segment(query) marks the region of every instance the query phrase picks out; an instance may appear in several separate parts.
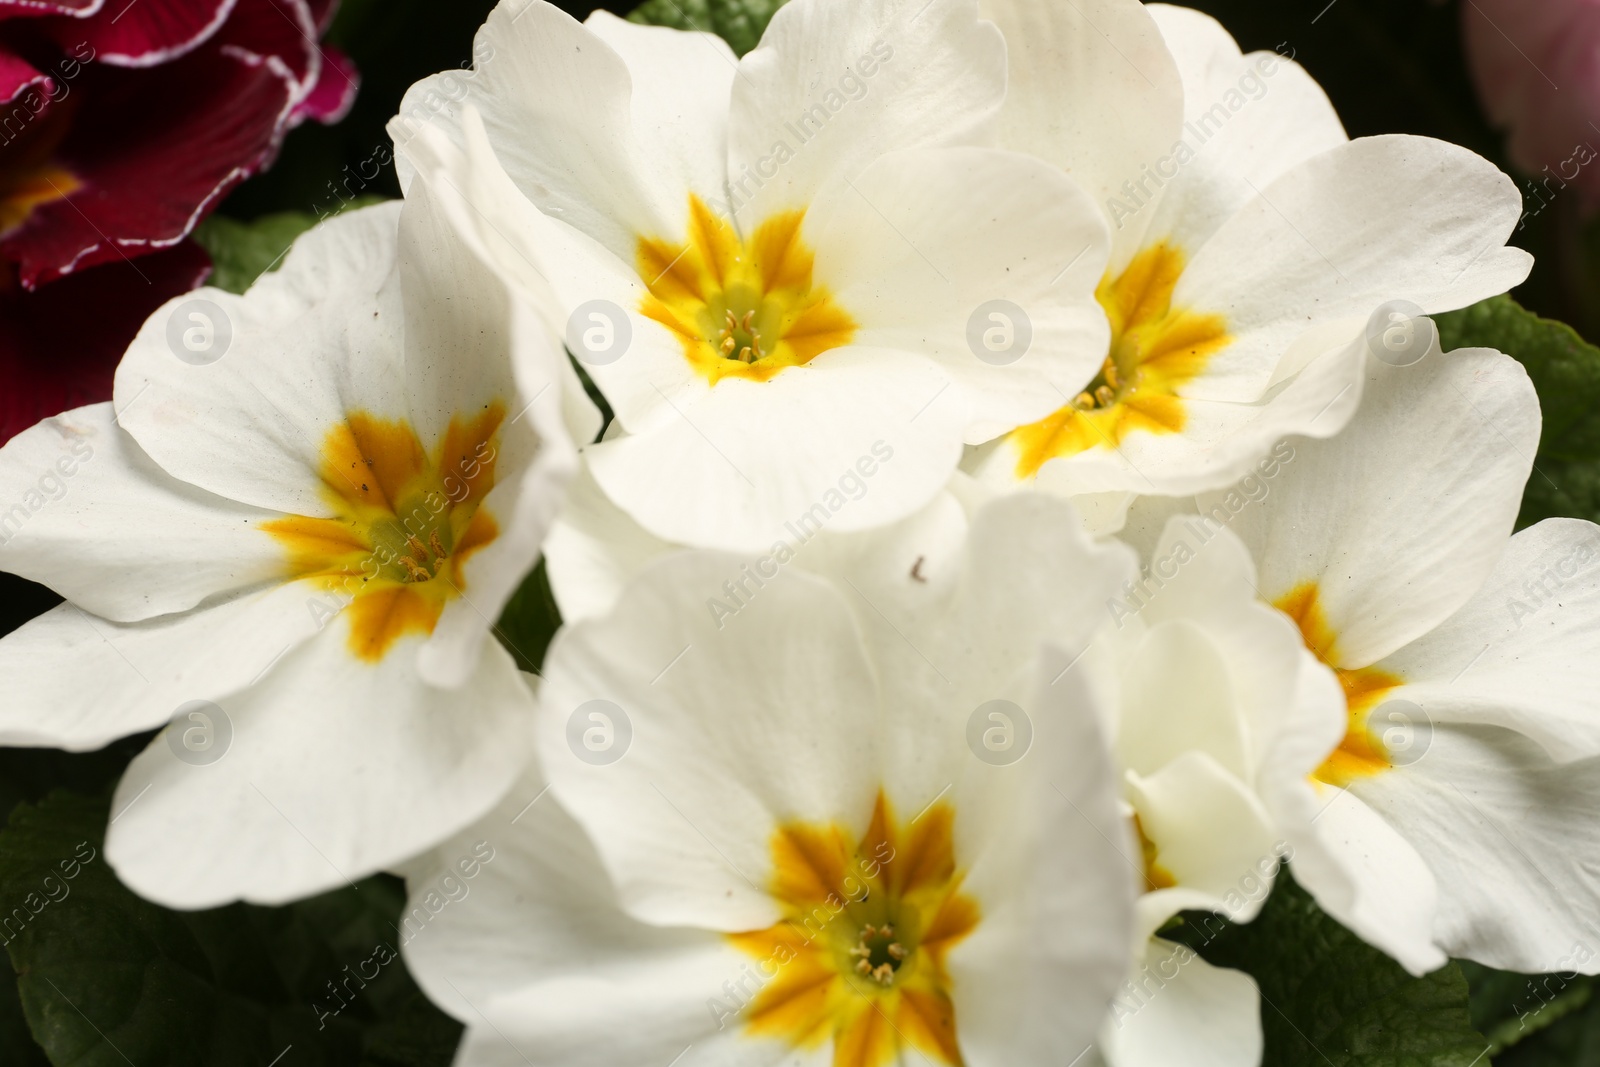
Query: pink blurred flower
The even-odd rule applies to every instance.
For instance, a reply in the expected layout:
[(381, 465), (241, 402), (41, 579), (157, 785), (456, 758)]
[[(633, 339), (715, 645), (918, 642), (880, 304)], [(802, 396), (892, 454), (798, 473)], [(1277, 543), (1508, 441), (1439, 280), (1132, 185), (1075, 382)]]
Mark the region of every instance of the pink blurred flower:
[(1513, 165), (1539, 181), (1545, 196), (1571, 186), (1588, 213), (1600, 207), (1600, 57), (1600, 0), (1463, 0), (1463, 30), (1469, 65), (1484, 107), (1492, 123), (1508, 131), (1508, 150)]

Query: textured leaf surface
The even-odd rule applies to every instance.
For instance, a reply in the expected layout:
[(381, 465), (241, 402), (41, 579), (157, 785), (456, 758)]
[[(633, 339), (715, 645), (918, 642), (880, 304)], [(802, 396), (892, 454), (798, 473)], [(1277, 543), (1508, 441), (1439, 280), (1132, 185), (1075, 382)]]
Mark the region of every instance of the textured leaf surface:
[(628, 16), (634, 22), (713, 33), (723, 38), (739, 56), (755, 48), (771, 17), (785, 0), (648, 0)]
[(1188, 914), (1180, 931), (1167, 933), (1196, 949), (1211, 964), (1245, 970), (1256, 979), (1262, 996), (1261, 1015), (1266, 1044), (1263, 1063), (1275, 1067), (1468, 1067), (1486, 1061), (1487, 1042), (1471, 1026), (1467, 984), (1455, 963), (1418, 979), (1325, 914), (1284, 870), (1263, 912), (1250, 924), (1232, 925), (1210, 916)]

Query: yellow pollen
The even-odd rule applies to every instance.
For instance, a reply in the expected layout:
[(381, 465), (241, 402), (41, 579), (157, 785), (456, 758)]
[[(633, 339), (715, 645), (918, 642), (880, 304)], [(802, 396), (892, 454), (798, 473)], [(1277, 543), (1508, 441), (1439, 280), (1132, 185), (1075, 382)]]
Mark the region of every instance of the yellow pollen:
[(1315, 581), (1303, 583), (1275, 601), (1274, 605), (1290, 617), (1300, 629), (1307, 648), (1335, 672), (1344, 690), (1348, 713), (1347, 732), (1339, 745), (1312, 774), (1313, 779), (1341, 788), (1360, 778), (1374, 776), (1394, 766), (1382, 739), (1369, 727), (1368, 716), (1390, 690), (1404, 684), (1404, 679), (1393, 673), (1370, 666), (1352, 669), (1338, 666), (1337, 636), (1328, 622), (1320, 603), (1320, 591)]
[(1099, 447), (1115, 447), (1136, 430), (1155, 434), (1181, 432), (1187, 417), (1178, 389), (1202, 373), (1210, 359), (1231, 342), (1223, 316), (1172, 308), (1172, 297), (1187, 261), (1179, 248), (1162, 242), (1143, 249), (1115, 279), (1108, 274), (1095, 293), (1111, 324), (1110, 349), (1095, 380), (1069, 403), (1038, 422), (1013, 430), (1009, 438), (1017, 454), (1016, 475), (1020, 480), (1034, 476), (1047, 461)]
[(748, 1034), (786, 1040), (802, 1051), (831, 1047), (833, 1067), (877, 1067), (914, 1059), (954, 1067), (962, 1065), (946, 957), (951, 948), (978, 927), (978, 905), (960, 890), (964, 875), (954, 862), (954, 809), (939, 802), (908, 825), (899, 823), (880, 792), (867, 832), (858, 838), (839, 825), (785, 824), (774, 833), (772, 895), (784, 914), (781, 922), (765, 930), (729, 935), (732, 944), (755, 958), (766, 982), (741, 1013)]
[(653, 238), (639, 238), (636, 254), (638, 272), (647, 289), (639, 311), (665, 326), (677, 336), (690, 364), (713, 385), (730, 376), (765, 382), (789, 367), (804, 365), (823, 352), (852, 343), (857, 324), (813, 278), (814, 255), (801, 236), (804, 211), (783, 212), (764, 221), (747, 241), (740, 238), (730, 223), (713, 213), (698, 197), (690, 196), (687, 240), (681, 244)]
[(496, 401), (474, 416), (453, 418), (431, 456), (408, 424), (353, 411), (326, 432), (320, 474), (330, 517), (293, 516), (262, 523), (262, 528), (286, 550), (286, 578), (314, 581), (325, 593), (328, 614), (347, 613), (350, 652), (365, 662), (380, 662), (398, 640), (409, 634), (431, 635), (446, 603), (462, 592), (464, 560), (496, 539), (499, 529), (491, 514), (479, 506), (494, 484), (499, 430), (507, 408)]

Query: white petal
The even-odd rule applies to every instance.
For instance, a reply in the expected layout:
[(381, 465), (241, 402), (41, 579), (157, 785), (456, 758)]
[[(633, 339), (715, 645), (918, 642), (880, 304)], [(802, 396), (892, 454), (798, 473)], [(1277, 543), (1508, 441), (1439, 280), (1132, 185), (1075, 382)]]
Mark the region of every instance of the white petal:
[(1535, 973), (1561, 970), (1600, 971), (1592, 948), (1581, 962), (1572, 957), (1593, 936), (1594, 902), (1600, 878), (1600, 829), (1593, 816), (1600, 799), (1600, 761), (1592, 759), (1558, 766), (1529, 740), (1497, 727), (1434, 725), (1427, 749), (1416, 762), (1353, 784), (1350, 789), (1384, 818), (1420, 853), (1438, 882), (1440, 899), (1432, 931), (1444, 951), (1498, 968)]
[(779, 211), (807, 207), (828, 183), (853, 180), (876, 156), (899, 149), (986, 143), (1005, 93), (1005, 45), (996, 27), (977, 18), (977, 0), (798, 0), (777, 10), (757, 48), (743, 58), (734, 84), (729, 124), (729, 180), (741, 222), (757, 222)]
[[(231, 499), (291, 514), (323, 517), (329, 513), (320, 472), (327, 431), (357, 409), (394, 419), (407, 411), (402, 351), (403, 314), (395, 254), (399, 201), (337, 216), (301, 236), (278, 271), (263, 275), (244, 297), (206, 288), (176, 299), (148, 320), (117, 370), (114, 401), (121, 424), (170, 475)], [(169, 320), (193, 300), (207, 300), (221, 310), (232, 339), (217, 361), (198, 366), (180, 359), (169, 344)], [(224, 323), (217, 323), (214, 344), (220, 345)]]
[(1139, 498), (1135, 493), (1124, 491), (1107, 491), (1109, 492), (1072, 495), (1071, 498), (1082, 519), (1085, 532), (1097, 537), (1108, 537), (1117, 535), (1122, 531), (1130, 509)]
[(1548, 519), (1513, 536), (1488, 579), (1468, 603), (1437, 628), (1383, 661), (1383, 667), (1408, 680), (1405, 689), (1394, 694), (1421, 704), (1434, 721), (1495, 725), (1511, 728), (1539, 742), (1553, 758), (1563, 761), (1600, 755), (1600, 575), (1600, 532), (1592, 523), (1574, 519)]
[[(650, 159), (634, 134), (637, 118), (654, 111), (656, 105), (632, 103), (634, 87), (629, 63), (599, 35), (545, 0), (503, 0), (491, 13), (474, 42), (475, 71), (448, 71), (413, 84), (389, 125), (407, 186), (417, 162), (412, 145), (428, 129), (444, 133), (458, 148), (465, 145), (469, 111), (481, 111), (494, 152), (523, 195), (540, 209), (567, 222), (617, 254), (631, 258), (636, 233), (654, 231), (687, 210), (687, 192), (670, 180), (682, 172), (675, 160)], [(683, 80), (701, 85), (706, 77), (692, 67), (683, 71)], [(704, 62), (720, 62), (703, 44)], [(697, 94), (683, 93), (685, 103)]]
[(1124, 669), (1123, 691), (1117, 748), (1124, 766), (1141, 775), (1153, 774), (1188, 751), (1207, 753), (1236, 778), (1250, 778), (1249, 741), (1227, 661), (1221, 650), (1198, 625), (1185, 619), (1155, 624), (1145, 635)]
[(1097, 721), (1100, 715), (1083, 675), (1068, 672), (1073, 656), (1053, 647), (1039, 657), (1031, 705), (1035, 727), (1033, 746), (1015, 765), (990, 766), (968, 758), (949, 794), (957, 813), (957, 855), (971, 864), (962, 889), (975, 897), (983, 913), (978, 927), (951, 951), (949, 962), (960, 1045), (968, 1062), (981, 1064), (1065, 1062), (1092, 1043), (1107, 1000), (1128, 969), (1136, 872), (1128, 857), (1136, 854), (1117, 796), (1113, 766)]
[[(1262, 506), (1245, 507), (1232, 518), (1231, 527), (1250, 547), (1258, 565), (1262, 598), (1274, 602), (1307, 582), (1317, 582), (1319, 603), (1339, 643), (1323, 657), (1338, 667), (1366, 667), (1434, 628), (1469, 599), (1495, 566), (1511, 529), (1537, 445), (1540, 425), (1537, 398), (1520, 363), (1487, 349), (1431, 355), (1410, 367), (1391, 367), (1369, 360), (1364, 401), (1344, 433), (1328, 442), (1297, 442)], [(1200, 499), (1201, 512), (1227, 505), (1227, 497), (1209, 493)]]
[(1266, 186), (1194, 253), (1173, 295), (1173, 305), (1224, 315), (1234, 342), (1209, 360), (1204, 373), (1181, 388), (1184, 397), (1248, 402), (1262, 395), (1283, 352), (1309, 325), (1353, 315), (1370, 315), (1387, 300), (1406, 299), (1428, 312), (1453, 310), (1520, 284), (1532, 265), (1527, 252), (1503, 246), (1520, 216), (1522, 199), (1512, 180), (1484, 159), (1456, 145), (1415, 136), (1387, 135), (1351, 141), (1302, 163)]
[[(1171, 150), (1181, 131), (1184, 89), (1178, 69), (1148, 8), (1125, 0), (1076, 0), (1072, 3), (1041, 4), (1020, 0), (982, 0), (981, 13), (995, 21), (1006, 37), (1010, 81), (1000, 121), (1000, 143), (1006, 148), (1033, 153), (1067, 172), (1101, 205), (1121, 194), (1120, 187)], [(1142, 244), (1151, 216), (1147, 211), (1131, 220), (1118, 219), (1112, 267), (1124, 267)]]
[[(1050, 676), (1061, 687), (1082, 670), (1074, 665), (1101, 621), (1100, 609), (1120, 581), (1132, 574), (1132, 558), (1123, 545), (1093, 542), (1085, 536), (1071, 504), (1040, 494), (1017, 494), (990, 502), (974, 513), (964, 540), (959, 516), (929, 512), (917, 526), (898, 532), (909, 542), (897, 565), (885, 565), (881, 554), (817, 565), (844, 589), (887, 688), (887, 714), (897, 732), (964, 733), (969, 719), (990, 700), (1011, 700), (1030, 716), (1035, 694), (1035, 655), (1043, 642), (1069, 650), (1063, 676)], [(899, 746), (886, 753), (887, 772), (898, 794), (931, 797), (953, 780), (969, 756), (960, 745), (935, 757), (927, 751)]]
[(1159, 863), (1171, 873), (1181, 887), (1208, 893), (1220, 903), (1215, 909), (1246, 922), (1258, 912), (1266, 894), (1245, 892), (1252, 886), (1259, 887), (1263, 878), (1270, 878), (1277, 865), (1277, 838), (1269, 814), (1250, 788), (1203, 751), (1189, 751), (1147, 777), (1129, 772), (1129, 793), (1145, 834), (1157, 846)]
[(196, 700), (218, 701), (249, 686), (290, 649), (315, 634), (318, 621), (307, 605), (315, 590), (286, 584), (187, 612), (126, 625), (98, 618), (69, 603), (58, 606), (0, 640), (0, 674), (10, 695), (0, 710), (0, 741), (11, 746), (48, 746), (80, 751), (97, 749), (117, 738), (150, 729), (170, 721), (181, 706)]
[[(1099, 369), (1109, 342), (1109, 325), (1093, 294), (1104, 270), (1109, 238), (1094, 204), (1062, 173), (1029, 156), (971, 148), (904, 152), (882, 156), (852, 181), (820, 199), (807, 217), (806, 234), (816, 248), (816, 275), (860, 326), (855, 342), (868, 347), (895, 348), (930, 355), (968, 392), (974, 421), (965, 437), (972, 444), (1045, 416), (1082, 388)], [(997, 328), (997, 353), (972, 336)], [(1002, 300), (1011, 307), (993, 311)]]
[(405, 147), (459, 232), (468, 234), (531, 306), (542, 311), (556, 330), (611, 329), (613, 341), (626, 329), (625, 345), (611, 363), (588, 362), (585, 368), (613, 408), (622, 427), (633, 433), (677, 421), (673, 403), (684, 404), (710, 388), (684, 358), (681, 340), (659, 323), (638, 312), (646, 290), (633, 265), (637, 235), (680, 232), (654, 226), (629, 233), (627, 250), (619, 255), (561, 220), (543, 213), (515, 186), (495, 156), (478, 111), (469, 105), (462, 118), (465, 149), (454, 146), (436, 130), (424, 128)]
[[(1193, 727), (1172, 719), (1173, 709), (1206, 700), (1199, 692), (1200, 678), (1173, 678), (1163, 683), (1174, 690), (1172, 697), (1147, 704), (1155, 736), (1191, 736), (1198, 747), (1227, 762), (1222, 753), (1236, 742), (1243, 762), (1237, 765), (1246, 779), (1265, 766), (1264, 757), (1283, 730), (1294, 728), (1284, 710), (1302, 699), (1322, 704), (1339, 730), (1325, 748), (1299, 770), (1303, 777), (1318, 766), (1343, 733), (1345, 701), (1332, 673), (1307, 654), (1299, 629), (1285, 615), (1258, 599), (1256, 571), (1244, 545), (1227, 529), (1202, 518), (1181, 515), (1169, 519), (1137, 589), (1143, 602), (1138, 615), (1154, 636), (1164, 623), (1187, 623), (1203, 634), (1206, 644), (1221, 657), (1225, 688), (1232, 693), (1238, 710), (1216, 721), (1220, 736), (1238, 734), (1238, 741), (1209, 746)], [(1164, 684), (1152, 679), (1153, 670), (1133, 665), (1132, 692), (1158, 692)], [(1308, 682), (1303, 676), (1308, 669), (1321, 675), (1326, 686)], [(1158, 742), (1172, 753), (1184, 746)], [(1139, 639), (1148, 647), (1150, 636)]]
[[(539, 754), (554, 793), (593, 836), (629, 915), (660, 925), (682, 923), (728, 931), (762, 929), (779, 918), (765, 887), (771, 870), (771, 837), (780, 822), (795, 819), (832, 822), (864, 832), (880, 782), (877, 733), (882, 712), (874, 672), (864, 656), (854, 621), (837, 593), (815, 578), (791, 570), (764, 584), (734, 620), (715, 619), (707, 603), (724, 595), (723, 583), (739, 577), (743, 559), (712, 553), (683, 553), (658, 562), (626, 590), (614, 614), (562, 630), (546, 658)], [(605, 727), (595, 714), (631, 722), (631, 740), (615, 720), (610, 744), (629, 745), (614, 763), (596, 765), (583, 758), (584, 730)], [(619, 711), (589, 702), (610, 701)]]
[(673, 551), (676, 546), (649, 533), (612, 502), (599, 487), (584, 462), (570, 489), (564, 507), (552, 526), (544, 551), (551, 589), (565, 625), (610, 613), (628, 581), (652, 561)]
[[(628, 917), (617, 905), (611, 883), (589, 838), (535, 776), (520, 781), (494, 811), (433, 851), (408, 871), (409, 902), (400, 929), (406, 963), (430, 998), (462, 1022), (475, 1023), (477, 1010), (497, 998), (582, 975), (595, 980), (614, 980), (635, 969), (682, 952), (714, 950), (721, 939), (706, 932), (648, 926)], [(726, 945), (725, 972), (732, 976), (747, 958)], [(720, 995), (720, 978), (699, 996)]]
[(1153, 938), (1132, 987), (1114, 1000), (1111, 1015), (1101, 1033), (1100, 1049), (1110, 1067), (1166, 1067), (1178, 1063), (1189, 1067), (1259, 1067), (1263, 1046), (1258, 989), (1254, 980), (1242, 972), (1212, 966), (1187, 947)]
[(724, 199), (728, 175), (727, 126), (733, 83), (739, 67), (731, 48), (715, 34), (635, 24), (598, 9), (585, 20), (584, 27), (620, 55), (626, 65), (633, 89), (630, 100), (635, 157), (645, 179), (657, 184), (673, 219), (686, 217), (687, 193), (692, 191), (710, 204)]
[[(1193, 154), (1191, 158), (1169, 142), (1141, 161), (1162, 185), (1158, 206), (1138, 208), (1141, 213), (1154, 213), (1147, 233), (1165, 236), (1186, 248), (1199, 248), (1229, 216), (1248, 202), (1257, 191), (1303, 161), (1348, 140), (1327, 95), (1298, 64), (1272, 52), (1241, 53), (1235, 41), (1214, 18), (1190, 8), (1151, 3), (1147, 9), (1157, 23), (1181, 73), (1184, 86), (1184, 128), (1175, 139)], [(1138, 183), (1145, 172), (1132, 170), (1125, 176)]]
[(21, 433), (0, 449), (0, 499), (12, 502), (0, 515), (0, 567), (53, 588), (89, 612), (118, 621), (134, 621), (189, 609), (207, 598), (282, 576), (287, 562), (280, 547), (255, 525), (278, 515), (213, 495), (177, 480), (158, 467), (116, 423), (109, 403), (63, 412)]
[[(538, 313), (519, 302), (473, 246), (453, 232), (426, 179), (413, 184), (401, 220), (401, 278), (406, 297), (406, 371), (410, 384), (412, 424), (423, 441), (440, 441), (454, 418), (473, 415), (498, 402), (506, 412), (496, 445), (496, 483), (480, 505), (497, 522), (497, 537), (462, 564), (462, 590), (446, 606), (420, 658), (422, 677), (431, 684), (454, 688), (469, 676), (496, 617), (538, 560), (542, 543), (578, 461), (567, 433), (561, 405), (566, 358)], [(482, 456), (444, 459), (464, 466), (440, 471), (443, 476), (465, 477)]]
[(960, 457), (962, 428), (968, 423), (964, 394), (931, 362), (891, 350), (839, 348), (762, 384), (731, 377), (690, 404), (676, 404), (672, 423), (588, 448), (590, 471), (609, 497), (655, 536), (678, 543), (746, 551), (764, 550), (794, 527), (858, 530), (902, 519), (927, 503), (948, 480)]
[(749, 956), (739, 960), (726, 945), (710, 940), (705, 946), (637, 963), (614, 977), (567, 976), (490, 1001), (477, 1013), (455, 1061), (457, 1067), (526, 1067), (530, 1062), (558, 1063), (565, 1067), (615, 1067), (616, 1063), (657, 1062), (687, 1067), (828, 1067), (832, 1043), (798, 1049), (786, 1039), (751, 1038), (731, 1018), (720, 1031), (708, 1003), (735, 1004), (719, 983), (737, 981), (752, 964)]
[(347, 652), (348, 626), (343, 618), (285, 658), (258, 684), (217, 702), (231, 725), (232, 737), (222, 758), (203, 766), (180, 760), (163, 735), (130, 764), (117, 790), (106, 852), (124, 883), (148, 898), (175, 908), (207, 907), (238, 899), (273, 905), (341, 886), (412, 857), (476, 820), (494, 805), (529, 765), (533, 701), (507, 652), (489, 648), (471, 682), (457, 690), (438, 690), (423, 683), (414, 669), (417, 639), (406, 640), (378, 665), (365, 664)]
[(1292, 865), (1297, 879), (1329, 914), (1376, 947), (1389, 954), (1414, 975), (1424, 975), (1446, 964), (1448, 956), (1434, 941), (1433, 933), (1441, 892), (1431, 868), (1410, 841), (1354, 793), (1321, 785), (1318, 789), (1320, 809), (1312, 821), (1310, 834), (1291, 841), (1294, 851)]
[[(411, 425), (425, 442), (438, 439), (457, 415), (474, 414), (496, 399), (509, 407), (508, 417), (520, 409), (513, 372), (512, 299), (491, 268), (475, 255), (471, 239), (455, 235), (431, 185), (423, 181), (406, 198), (399, 220), (397, 262), (403, 301), (404, 368)], [(536, 349), (537, 337), (524, 337), (525, 350), (516, 353), (522, 360), (547, 363), (552, 376), (556, 366), (549, 341)]]
[(1346, 736), (1349, 720), (1345, 692), (1335, 673), (1302, 648), (1294, 693), (1279, 710), (1274, 729), (1265, 732), (1264, 754), (1257, 778), (1257, 791), (1286, 847), (1280, 849), (1287, 860), (1295, 842), (1314, 841), (1297, 859), (1296, 870), (1302, 882), (1316, 885), (1316, 893), (1327, 909), (1331, 900), (1346, 912), (1352, 909), (1357, 887), (1353, 877), (1332, 859), (1327, 850), (1314, 844), (1315, 825), (1330, 797), (1312, 776)]

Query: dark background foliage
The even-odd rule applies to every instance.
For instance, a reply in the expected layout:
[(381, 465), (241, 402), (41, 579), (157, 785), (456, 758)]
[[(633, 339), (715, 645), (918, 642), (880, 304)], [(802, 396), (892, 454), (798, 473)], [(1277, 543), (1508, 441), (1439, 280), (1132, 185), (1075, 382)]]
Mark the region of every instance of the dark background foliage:
[[(124, 891), (102, 859), (85, 863), (68, 899), (46, 907), (6, 946), (20, 979), (0, 982), (0, 1064), (284, 1066), (315, 1064), (447, 1065), (459, 1028), (424, 1001), (398, 963), (331, 1017), (326, 983), (394, 937), (404, 887), (381, 877), (286, 909), (237, 906), (181, 916), (147, 904)], [(1419, 982), (1328, 920), (1284, 877), (1260, 921), (1236, 930), (1197, 915), (1170, 932), (1214, 962), (1250, 970), (1263, 990), (1268, 1065), (1535, 1067), (1600, 1064), (1600, 1005), (1592, 981), (1574, 976), (1518, 976), (1455, 964)], [(1506, 165), (1499, 136), (1484, 122), (1462, 62), (1457, 4), (1397, 0), (1193, 0), (1227, 26), (1245, 49), (1273, 49), (1295, 56), (1327, 90), (1352, 136), (1403, 131), (1449, 139)], [(390, 149), (384, 126), (412, 81), (470, 61), (472, 38), (494, 0), (346, 0), (330, 39), (353, 55), (365, 82), (350, 118), (334, 128), (307, 125), (292, 133), (274, 170), (243, 185), (220, 210), (227, 219), (247, 224), (282, 213), (324, 215), (353, 195), (392, 197), (400, 193), (391, 166), (368, 178)], [(12, 814), (0, 841), (0, 905), (9, 909), (80, 846), (95, 850), (107, 818), (108, 790), (146, 739), (136, 737), (89, 755), (0, 749), (0, 814)], [(1443, 321), (1444, 338), (1538, 349), (1539, 359), (1525, 359), (1542, 389), (1582, 385), (1560, 416), (1585, 438), (1578, 457), (1560, 453), (1548, 426), (1540, 466), (1556, 473), (1531, 487), (1524, 518), (1600, 512), (1600, 478), (1593, 477), (1587, 397), (1600, 396), (1600, 365), (1577, 335), (1488, 307)], [(1534, 274), (1515, 295), (1524, 306), (1600, 337), (1600, 303), (1590, 299), (1600, 236), (1579, 218), (1575, 198), (1558, 196), (1546, 208), (1529, 194), (1529, 223), (1514, 240), (1539, 258)], [(746, 44), (759, 29), (731, 16), (736, 0), (649, 0), (654, 20), (681, 25), (686, 17)], [(542, 579), (536, 575), (508, 611), (505, 623), (541, 651), (555, 620)], [(0, 635), (57, 602), (46, 589), (0, 574)], [(563, 0), (560, 6), (582, 19), (593, 5)], [(285, 242), (304, 222), (284, 217)], [(623, 14), (633, 3), (613, 0), (605, 6)], [(218, 260), (221, 271), (254, 271)]]

